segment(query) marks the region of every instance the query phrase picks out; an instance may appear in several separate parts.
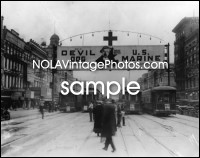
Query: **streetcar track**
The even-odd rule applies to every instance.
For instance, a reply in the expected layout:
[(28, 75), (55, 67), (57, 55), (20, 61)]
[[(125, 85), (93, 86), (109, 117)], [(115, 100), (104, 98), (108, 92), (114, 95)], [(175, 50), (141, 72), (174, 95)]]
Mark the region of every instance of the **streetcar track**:
[[(29, 125), (27, 126), (33, 125), (38, 122), (35, 121), (38, 119), (42, 119), (40, 118), (33, 118), (35, 119), (30, 119), (26, 120), (21, 123), (20, 124), (21, 125), (25, 125), (25, 127), (27, 123)], [(49, 115), (44, 118), (49, 118), (48, 119), (48, 121), (59, 117), (62, 117), (64, 115), (60, 115), (63, 113), (59, 113), (58, 115)], [(9, 125), (8, 123), (8, 127), (0, 130), (6, 130), (9, 126), (13, 126), (14, 128), (15, 125)], [(46, 120), (47, 119), (44, 119), (41, 124), (38, 124), (38, 126), (42, 125)], [(14, 123), (16, 122), (11, 122)], [(29, 120), (30, 122), (28, 122)], [(33, 120), (34, 122), (32, 122)], [(31, 121), (32, 123), (30, 123)], [(17, 123), (16, 126), (17, 125), (18, 125)]]
[[(186, 126), (188, 126), (194, 128), (199, 129), (199, 128), (195, 126), (189, 125), (186, 123), (181, 122), (169, 119), (167, 120), (169, 121), (176, 122), (180, 124), (182, 124)], [(166, 118), (158, 117), (160, 119), (166, 120)]]
[[(1, 155), (6, 153), (5, 149), (7, 148), (11, 148), (11, 145), (28, 137), (32, 137), (36, 136), (40, 135), (38, 136), (44, 135), (42, 134), (50, 131), (51, 132), (58, 129), (56, 128), (60, 126), (59, 122), (55, 128), (55, 126), (51, 128), (49, 128), (44, 131), (37, 133), (36, 133), (29, 135), (25, 135), (24, 133), (24, 137), (19, 138), (10, 142), (4, 143), (6, 144), (1, 145)], [(72, 121), (74, 122), (79, 119), (81, 118), (81, 114), (79, 117), (74, 116), (77, 118), (74, 120)], [(45, 129), (45, 127), (44, 127), (42, 128), (38, 129), (41, 130)], [(66, 126), (66, 124), (63, 124), (63, 126)], [(69, 119), (68, 121), (70, 121)]]
[(190, 120), (182, 118), (179, 118), (175, 116), (171, 117), (168, 118), (175, 118), (179, 120), (184, 120), (189, 122), (198, 123), (198, 121)]
[(119, 130), (122, 137), (123, 142), (125, 147), (125, 150), (129, 158), (129, 154), (127, 146), (125, 140), (124, 136), (123, 136), (121, 128), (119, 129), (121, 130)]
[(88, 136), (84, 139), (83, 143), (81, 144), (78, 150), (79, 153), (83, 147), (89, 139), (91, 136), (93, 132), (94, 131), (91, 131)]
[(135, 120), (133, 118), (129, 118), (133, 121), (134, 121), (134, 122), (138, 128), (144, 132), (145, 134), (151, 138), (165, 149), (173, 156), (179, 157), (178, 156), (174, 151), (170, 149), (162, 143), (148, 132), (147, 132), (143, 126), (142, 125), (138, 125), (140, 124)]
[[(9, 127), (12, 128), (8, 131), (6, 131), (10, 128), (6, 128), (2, 130), (1, 129), (1, 134), (3, 132), (14, 133), (12, 136), (12, 137), (17, 136), (17, 132), (22, 130), (22, 131), (28, 128), (31, 128), (27, 126), (22, 127), (24, 126), (20, 127), (22, 126), (18, 127)], [(53, 117), (47, 120), (52, 120), (52, 119), (61, 117), (61, 114), (60, 116), (54, 117)], [(27, 125), (31, 126), (29, 125), (33, 125), (37, 122), (29, 124)], [(39, 126), (43, 125), (43, 121), (42, 123), (37, 126), (41, 127)], [(27, 134), (20, 134), (23, 135), (29, 135)], [(43, 126), (42, 128), (44, 128)], [(2, 144), (1, 145), (2, 147)]]
[[(4, 147), (4, 145), (6, 145), (15, 142), (15, 141), (12, 141), (10, 143), (6, 143), (6, 144), (1, 145), (1, 147)], [(26, 134), (22, 134), (22, 135), (26, 135), (25, 137), (27, 137), (27, 136), (33, 136), (34, 134), (31, 135), (28, 135), (28, 134), (27, 135)], [(45, 127), (42, 127), (39, 129), (40, 130), (44, 129)], [(22, 137), (18, 139), (16, 141), (18, 140), (24, 138), (24, 137)], [(54, 118), (57, 118), (62, 116), (54, 117)], [(51, 119), (53, 119), (52, 117)], [(37, 134), (39, 134), (38, 132)], [(52, 128), (49, 128), (52, 129)], [(78, 117), (79, 118), (79, 117)], [(42, 123), (43, 124), (43, 123)], [(41, 124), (40, 124), (41, 125)], [(54, 127), (53, 127), (54, 128)], [(37, 130), (38, 130), (38, 129)], [(49, 129), (48, 129), (49, 130)], [(43, 132), (42, 132), (43, 133)]]
[(144, 149), (145, 149), (145, 147), (141, 141), (136, 135), (130, 123), (129, 118), (130, 120), (129, 116), (127, 117), (128, 119), (127, 120), (129, 128), (130, 126), (131, 132), (132, 132), (134, 137), (138, 140), (138, 143), (139, 141)]
[(144, 116), (142, 117), (148, 120), (150, 120), (158, 124), (165, 129), (171, 134), (173, 133), (171, 132), (175, 132), (180, 134), (188, 138), (189, 138), (189, 136), (184, 134), (177, 131), (172, 127), (167, 125), (165, 125), (152, 119), (148, 118)]

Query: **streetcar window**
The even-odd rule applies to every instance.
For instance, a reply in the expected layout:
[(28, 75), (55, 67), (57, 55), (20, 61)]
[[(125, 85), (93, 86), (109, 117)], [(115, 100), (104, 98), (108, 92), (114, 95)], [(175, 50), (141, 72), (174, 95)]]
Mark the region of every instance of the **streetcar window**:
[(168, 103), (169, 102), (169, 98), (170, 98), (169, 94), (165, 94), (163, 100), (164, 103)]
[(162, 94), (163, 93), (159, 94), (158, 93), (157, 102), (160, 103), (169, 103), (170, 97), (168, 93)]
[(170, 101), (171, 103), (175, 103), (176, 98), (175, 100), (175, 94), (173, 92), (170, 96)]

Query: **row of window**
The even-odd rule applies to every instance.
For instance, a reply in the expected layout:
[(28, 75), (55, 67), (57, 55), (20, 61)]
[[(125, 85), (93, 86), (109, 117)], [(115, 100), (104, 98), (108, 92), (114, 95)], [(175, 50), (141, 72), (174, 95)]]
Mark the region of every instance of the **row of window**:
[(25, 72), (24, 71), (24, 69), (23, 64), (17, 62), (12, 60), (5, 57), (4, 60), (4, 68), (7, 70), (12, 70), (17, 71), (21, 73)]
[(186, 88), (194, 88), (199, 86), (198, 82), (199, 83), (198, 81), (200, 80), (196, 78), (191, 78), (187, 80), (186, 83)]
[(41, 60), (39, 57), (33, 54), (31, 55), (29, 52), (22, 50), (8, 42), (5, 42), (5, 46), (4, 49), (5, 47), (5, 52), (11, 55), (16, 56), (20, 58), (25, 61), (30, 62), (32, 62), (34, 60)]
[(19, 48), (8, 42), (5, 42), (4, 49), (5, 47), (5, 53), (7, 53), (11, 55), (16, 56), (22, 59), (22, 60), (29, 61), (30, 61), (30, 54), (24, 51)]
[(176, 33), (176, 40), (177, 40), (182, 37), (185, 33), (184, 30), (178, 33)]
[(197, 47), (195, 46), (193, 47), (189, 48), (191, 49), (186, 49), (186, 55), (188, 55), (192, 53), (197, 50)]
[(10, 87), (17, 88), (21, 88), (21, 90), (24, 86), (24, 82), (23, 78), (9, 75), (5, 74), (4, 77), (4, 87), (7, 88), (12, 88)]
[(42, 83), (38, 81), (34, 80), (34, 87), (41, 87), (42, 85)]
[(196, 54), (191, 55), (188, 59), (187, 57), (186, 65), (188, 66), (190, 65), (194, 65), (198, 63), (199, 63), (199, 55), (195, 53)]

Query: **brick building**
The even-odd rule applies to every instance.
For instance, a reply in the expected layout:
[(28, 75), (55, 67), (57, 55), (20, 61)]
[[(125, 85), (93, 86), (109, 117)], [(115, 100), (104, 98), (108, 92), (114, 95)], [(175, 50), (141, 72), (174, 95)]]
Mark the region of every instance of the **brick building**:
[[(142, 75), (143, 76), (136, 81), (140, 84), (141, 87), (141, 90), (145, 90), (153, 88), (159, 86), (168, 86), (168, 72), (167, 72), (168, 70), (163, 69), (160, 69), (156, 70), (150, 70), (146, 73)], [(174, 64), (170, 64), (170, 86), (176, 87), (175, 77), (174, 68)]]
[(177, 99), (191, 99), (198, 100), (199, 98), (199, 17), (185, 17), (178, 23), (172, 31), (175, 33), (176, 38), (174, 44), (175, 48), (174, 52), (175, 56), (175, 72), (176, 76), (177, 92)]
[(4, 49), (2, 65), (3, 67), (3, 78), (1, 79), (2, 83), (3, 89), (1, 96), (1, 99), (4, 101), (9, 102), (9, 105), (13, 105), (13, 102), (17, 107), (21, 107), (23, 104), (26, 85), (27, 73), (27, 65), (28, 55), (25, 51), (25, 47), (26, 43), (19, 35), (15, 30), (9, 30), (5, 27), (4, 26), (3, 33), (3, 37)]

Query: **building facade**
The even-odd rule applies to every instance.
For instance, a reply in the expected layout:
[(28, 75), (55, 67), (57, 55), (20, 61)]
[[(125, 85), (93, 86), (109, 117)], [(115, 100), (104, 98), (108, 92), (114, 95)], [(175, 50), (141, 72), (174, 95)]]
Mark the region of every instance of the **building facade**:
[[(169, 79), (168, 76), (168, 70), (164, 69), (150, 70), (146, 73), (142, 75), (143, 76), (136, 81), (140, 84), (140, 87), (142, 91), (145, 90), (160, 86), (169, 86), (176, 87), (175, 76), (174, 68), (174, 64), (170, 64), (170, 77)], [(168, 80), (170, 79), (170, 83), (168, 83)]]
[(42, 96), (45, 99), (51, 99), (51, 93), (52, 91), (50, 87), (50, 84), (52, 80), (52, 74), (50, 70), (48, 69), (39, 69), (37, 68), (33, 69), (33, 61), (34, 59), (37, 63), (40, 59), (40, 61), (48, 59), (47, 58), (47, 52), (37, 43), (31, 39), (26, 45), (26, 51), (28, 54), (29, 60), (27, 66), (27, 78), (26, 97), (25, 95), (26, 102), (26, 106), (27, 108), (34, 107), (38, 106), (39, 102), (39, 100)]
[[(56, 55), (57, 53), (54, 46), (59, 46), (59, 38), (56, 34), (52, 35), (50, 39), (50, 43), (48, 47), (46, 47), (46, 43), (44, 41), (41, 45), (36, 42), (32, 40), (25, 42), (15, 30), (8, 30), (3, 24), (3, 17), (1, 17), (1, 100), (7, 102), (8, 106), (16, 105), (16, 108), (25, 108), (36, 107), (39, 102), (39, 98), (43, 97), (46, 100), (51, 101), (53, 96), (55, 101), (59, 101), (62, 81), (67, 81), (71, 84), (74, 80), (73, 75), (73, 71), (53, 71), (50, 69), (33, 69), (33, 60), (37, 61), (47, 60), (51, 60), (56, 59)], [(52, 90), (54, 93), (53, 95)]]
[(3, 81), (4, 77), (4, 42), (3, 27), (3, 22), (4, 18), (5, 17), (1, 16), (1, 92), (3, 92), (3, 87), (4, 89), (3, 84), (4, 86), (4, 79)]
[(199, 99), (198, 95), (199, 91), (199, 18), (197, 17), (185, 17), (178, 23), (172, 31), (175, 33), (174, 51), (175, 59), (175, 72), (176, 76), (177, 92), (177, 99)]
[[(58, 102), (59, 102), (60, 93), (61, 89), (61, 82), (65, 80), (66, 80), (66, 76), (67, 76), (64, 71), (56, 71), (52, 70), (52, 78), (53, 76), (51, 84), (52, 92), (52, 97), (54, 97), (54, 100)], [(54, 34), (53, 34), (50, 39), (50, 43), (47, 48), (44, 49), (47, 51), (47, 56), (48, 60), (56, 60), (57, 56), (56, 58), (56, 53), (57, 49), (56, 51), (57, 46), (59, 46), (59, 41), (60, 39), (58, 35)]]
[(27, 55), (25, 52), (25, 46), (26, 44), (24, 40), (20, 38), (18, 33), (17, 32), (13, 30), (9, 30), (5, 27), (4, 26), (3, 33), (4, 42), (3, 67), (3, 80), (2, 78), (3, 90), (1, 96), (4, 96), (0, 98), (5, 101), (9, 102), (9, 105), (14, 105), (18, 107), (22, 107), (23, 106), (25, 90), (26, 86), (27, 72), (27, 59), (28, 61)]

